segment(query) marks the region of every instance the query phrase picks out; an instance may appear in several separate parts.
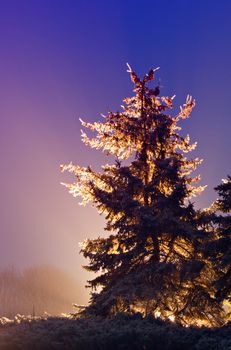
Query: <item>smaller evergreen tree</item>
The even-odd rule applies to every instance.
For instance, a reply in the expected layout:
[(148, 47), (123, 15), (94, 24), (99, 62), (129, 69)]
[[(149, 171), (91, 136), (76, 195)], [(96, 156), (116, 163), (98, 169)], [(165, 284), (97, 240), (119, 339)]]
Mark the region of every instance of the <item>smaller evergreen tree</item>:
[(225, 178), (220, 185), (215, 188), (218, 193), (219, 197), (212, 206), (211, 210), (210, 219), (212, 223), (212, 227), (214, 232), (214, 238), (207, 246), (206, 252), (207, 256), (212, 260), (213, 268), (216, 273), (216, 277), (214, 285), (216, 286), (216, 298), (220, 301), (224, 302), (227, 300), (231, 301), (231, 214), (231, 178), (229, 175), (226, 180)]

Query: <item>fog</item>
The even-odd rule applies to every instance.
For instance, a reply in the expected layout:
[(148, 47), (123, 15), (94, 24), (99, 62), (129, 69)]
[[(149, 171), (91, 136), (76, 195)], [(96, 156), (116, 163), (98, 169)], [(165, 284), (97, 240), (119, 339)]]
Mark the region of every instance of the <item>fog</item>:
[(59, 315), (62, 313), (74, 312), (72, 304), (75, 303), (79, 303), (79, 298), (80, 290), (79, 286), (68, 273), (52, 265), (39, 265), (21, 270), (21, 271), (12, 266), (0, 270), (0, 317), (4, 316), (7, 317), (12, 318), (17, 314), (40, 316), (46, 313), (53, 315)]

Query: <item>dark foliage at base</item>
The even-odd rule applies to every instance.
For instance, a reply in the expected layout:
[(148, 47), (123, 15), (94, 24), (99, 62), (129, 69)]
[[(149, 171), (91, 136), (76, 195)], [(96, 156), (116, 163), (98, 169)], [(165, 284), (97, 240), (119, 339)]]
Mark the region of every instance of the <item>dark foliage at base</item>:
[(231, 350), (231, 325), (227, 325), (220, 328), (186, 328), (169, 322), (165, 322), (151, 317), (143, 318), (138, 314), (131, 316), (123, 314), (119, 314), (109, 319), (95, 318), (85, 319), (50, 318), (46, 320), (37, 320), (30, 322), (25, 321), (18, 325), (2, 326), (0, 329), (0, 350), (27, 350), (31, 349), (36, 350), (68, 349), (93, 350), (119, 349), (146, 350), (175, 350), (188, 349), (203, 350), (207, 349), (212, 350)]

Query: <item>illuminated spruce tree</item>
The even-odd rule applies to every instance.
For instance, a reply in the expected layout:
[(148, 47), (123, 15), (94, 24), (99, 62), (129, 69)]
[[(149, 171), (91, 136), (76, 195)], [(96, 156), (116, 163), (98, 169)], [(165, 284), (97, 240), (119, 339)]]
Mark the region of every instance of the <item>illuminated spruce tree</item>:
[(210, 277), (200, 251), (206, 233), (198, 226), (195, 209), (189, 199), (204, 189), (193, 185), (200, 179), (190, 175), (202, 161), (198, 158), (188, 159), (185, 154), (195, 149), (196, 144), (190, 144), (189, 136), (180, 137), (178, 122), (189, 117), (195, 103), (189, 95), (177, 116), (172, 116), (165, 112), (172, 107), (174, 97), (159, 97), (159, 86), (150, 89), (148, 85), (154, 78), (154, 69), (150, 70), (141, 81), (128, 65), (128, 71), (134, 86), (135, 96), (125, 99), (122, 112), (108, 113), (103, 122), (88, 123), (81, 121), (83, 126), (96, 134), (91, 137), (82, 131), (83, 142), (93, 148), (99, 149), (107, 154), (115, 157), (115, 163), (104, 165), (101, 172), (94, 172), (91, 167), (83, 167), (71, 164), (62, 166), (62, 170), (67, 170), (75, 174), (76, 182), (72, 184), (65, 184), (72, 195), (82, 197), (82, 204), (92, 203), (99, 213), (105, 215), (107, 235), (94, 239), (89, 239), (83, 242), (81, 252), (90, 261), (86, 269), (98, 274), (89, 284), (93, 291), (90, 304), (85, 313), (107, 316), (119, 312), (129, 312), (142, 311), (145, 315), (151, 314), (189, 324), (200, 322), (215, 324), (219, 323), (221, 315), (220, 305), (214, 298), (214, 291), (210, 283)]

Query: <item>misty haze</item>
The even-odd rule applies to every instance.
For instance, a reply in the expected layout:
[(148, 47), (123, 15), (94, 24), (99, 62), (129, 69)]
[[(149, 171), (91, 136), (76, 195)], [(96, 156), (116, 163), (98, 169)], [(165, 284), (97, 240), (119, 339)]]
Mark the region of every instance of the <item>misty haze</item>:
[(0, 317), (5, 316), (3, 317), (13, 318), (17, 314), (38, 316), (42, 316), (46, 314), (53, 315), (58, 315), (62, 313), (69, 313), (73, 311), (72, 303), (78, 303), (79, 287), (69, 274), (56, 267), (49, 265), (42, 265), (38, 266), (34, 266), (23, 270), (19, 270), (14, 267), (0, 268)]

